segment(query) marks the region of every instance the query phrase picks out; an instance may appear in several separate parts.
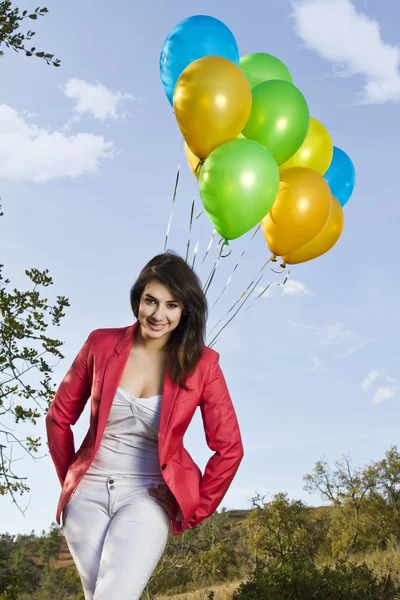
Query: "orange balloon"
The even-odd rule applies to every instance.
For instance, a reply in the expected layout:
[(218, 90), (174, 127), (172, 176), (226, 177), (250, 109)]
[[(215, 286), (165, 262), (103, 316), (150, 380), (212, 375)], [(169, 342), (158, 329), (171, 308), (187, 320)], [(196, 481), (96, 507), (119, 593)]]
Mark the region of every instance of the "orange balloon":
[(247, 78), (238, 66), (230, 60), (217, 56), (207, 56), (194, 61), (184, 70), (179, 78), (174, 91), (174, 113), (184, 138), (192, 153), (204, 160), (215, 148), (228, 141), (235, 139), (244, 128), (250, 115), (252, 100), (251, 90)]
[(318, 235), (312, 240), (300, 248), (289, 254), (282, 257), (287, 264), (297, 264), (311, 260), (323, 255), (331, 249), (339, 239), (343, 230), (344, 222), (344, 215), (342, 207), (337, 199), (333, 195), (332, 200), (332, 209), (327, 222)]
[(277, 256), (284, 256), (303, 246), (317, 236), (328, 220), (332, 205), (332, 197), (329, 186), (323, 177), (314, 170), (301, 167), (285, 170), (281, 175), (280, 185), (277, 197), (270, 211), (261, 222), (266, 241), (271, 252)]
[(185, 154), (189, 165), (191, 170), (197, 179), (199, 179), (200, 172), (202, 167), (202, 162), (197, 156), (196, 157), (185, 142)]

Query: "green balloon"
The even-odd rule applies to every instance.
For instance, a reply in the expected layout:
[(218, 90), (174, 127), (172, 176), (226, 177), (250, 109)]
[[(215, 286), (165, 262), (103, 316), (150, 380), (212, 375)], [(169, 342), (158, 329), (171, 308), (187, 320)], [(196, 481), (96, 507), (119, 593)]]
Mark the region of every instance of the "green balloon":
[(292, 83), (293, 81), (291, 73), (283, 62), (274, 56), (266, 53), (253, 53), (241, 57), (239, 65), (249, 82), (251, 88), (265, 81), (278, 79)]
[(301, 146), (308, 132), (310, 121), (310, 116), (307, 103), (301, 92), (291, 83), (279, 80), (271, 80), (260, 84), (252, 89), (252, 108), (250, 116), (243, 131), (244, 137), (257, 141), (266, 147), (272, 154), (279, 166), (290, 158)]
[(257, 225), (266, 215), (274, 203), (279, 187), (279, 173), (277, 165), (271, 154), (264, 146), (252, 140), (242, 139), (236, 139), (223, 144), (213, 151), (206, 160), (202, 168), (199, 179), (200, 195), (205, 209), (218, 234), (226, 240), (236, 239)]

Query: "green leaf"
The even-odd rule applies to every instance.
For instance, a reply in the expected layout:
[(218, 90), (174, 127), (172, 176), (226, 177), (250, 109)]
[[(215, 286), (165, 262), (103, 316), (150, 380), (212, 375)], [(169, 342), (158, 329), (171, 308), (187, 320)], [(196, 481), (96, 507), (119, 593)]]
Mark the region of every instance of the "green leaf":
[(29, 18), (33, 20), (36, 20), (38, 18), (36, 14), (31, 14), (30, 16), (29, 14)]

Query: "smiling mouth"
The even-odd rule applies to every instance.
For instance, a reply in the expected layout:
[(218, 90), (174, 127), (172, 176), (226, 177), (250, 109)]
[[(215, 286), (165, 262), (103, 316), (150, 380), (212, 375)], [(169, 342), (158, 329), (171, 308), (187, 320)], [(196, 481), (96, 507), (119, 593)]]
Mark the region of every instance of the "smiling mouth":
[(148, 321), (151, 328), (155, 330), (159, 330), (163, 329), (166, 325), (167, 324), (156, 324), (150, 320)]

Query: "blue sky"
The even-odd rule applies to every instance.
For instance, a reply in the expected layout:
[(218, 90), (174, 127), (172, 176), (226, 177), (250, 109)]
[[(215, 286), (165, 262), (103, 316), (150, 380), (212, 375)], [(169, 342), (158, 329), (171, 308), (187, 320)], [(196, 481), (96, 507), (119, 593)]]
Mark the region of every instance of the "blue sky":
[[(400, 394), (399, 355), (400, 311), (398, 269), (398, 124), (400, 120), (400, 57), (398, 27), (400, 8), (393, 1), (305, 0), (237, 3), (202, 1), (201, 12), (220, 18), (233, 30), (241, 55), (261, 50), (275, 55), (286, 63), (307, 100), (312, 114), (328, 128), (335, 144), (351, 155), (357, 171), (357, 187), (345, 210), (345, 230), (337, 246), (324, 258), (292, 268), (288, 283), (256, 301), (250, 310), (240, 313), (216, 345), (238, 416), (245, 446), (245, 459), (222, 505), (231, 508), (250, 508), (249, 499), (257, 492), (271, 496), (280, 490), (316, 506), (321, 500), (303, 491), (303, 478), (324, 455), (331, 463), (348, 453), (357, 467), (381, 458), (391, 444), (397, 444)], [(51, 295), (67, 295), (72, 305), (57, 334), (64, 342), (65, 360), (55, 368), (55, 381), (60, 381), (89, 332), (95, 328), (130, 325), (129, 290), (144, 263), (163, 249), (177, 164), (182, 159), (181, 178), (168, 247), (185, 254), (189, 212), (196, 183), (180, 152), (180, 134), (159, 79), (158, 62), (163, 40), (177, 22), (200, 11), (197, 1), (135, 3), (119, 0), (112, 4), (74, 1), (48, 4), (49, 15), (35, 22), (35, 45), (63, 59), (60, 69), (47, 67), (42, 61), (8, 52), (2, 58), (2, 96), (0, 108), (0, 192), (5, 215), (1, 220), (1, 261), (14, 286), (26, 286), (25, 268), (48, 268), (55, 281)], [(42, 531), (53, 521), (60, 488), (49, 457), (36, 461), (24, 457), (19, 463), (33, 488), (25, 518), (3, 497), (1, 531), (19, 532)], [(209, 317), (211, 325), (230, 308), (270, 255), (260, 231), (251, 243), (228, 289)], [(221, 290), (252, 233), (231, 244), (232, 255), (221, 262), (209, 296), (210, 305)], [(202, 469), (210, 455), (204, 439), (200, 415), (196, 414), (184, 442)], [(205, 217), (196, 224), (193, 240), (200, 240), (199, 257), (203, 256), (213, 229)], [(87, 410), (74, 430), (79, 444), (88, 424)], [(216, 254), (215, 246), (198, 274), (205, 280)], [(277, 276), (266, 270), (263, 284)], [(44, 433), (42, 421), (36, 431)]]

